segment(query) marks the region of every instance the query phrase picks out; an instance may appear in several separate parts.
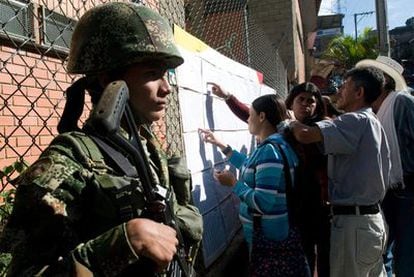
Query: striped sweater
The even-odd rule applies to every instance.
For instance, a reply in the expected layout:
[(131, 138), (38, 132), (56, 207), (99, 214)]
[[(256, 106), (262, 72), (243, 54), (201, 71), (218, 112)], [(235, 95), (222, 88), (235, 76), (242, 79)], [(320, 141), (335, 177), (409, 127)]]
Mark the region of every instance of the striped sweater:
[(249, 157), (234, 150), (232, 155), (229, 160), (232, 164), (240, 170), (239, 179), (232, 191), (241, 199), (239, 215), (242, 223), (246, 240), (251, 246), (252, 236), (252, 227), (253, 213), (258, 213), (262, 214), (262, 228), (265, 236), (270, 239), (279, 240), (286, 238), (289, 228), (286, 200), (285, 187), (285, 181), (283, 169), (283, 159), (279, 151), (270, 141), (279, 144), (284, 151), (288, 159), (291, 173), (298, 162), (296, 155), (293, 150), (280, 134), (273, 134), (260, 143)]

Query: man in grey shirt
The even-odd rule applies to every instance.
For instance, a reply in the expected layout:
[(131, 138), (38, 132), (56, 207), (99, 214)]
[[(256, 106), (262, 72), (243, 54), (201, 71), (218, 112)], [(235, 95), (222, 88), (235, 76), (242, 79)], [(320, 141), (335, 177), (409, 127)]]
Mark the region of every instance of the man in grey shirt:
[(376, 60), (368, 59), (363, 60), (357, 63), (355, 67), (364, 67), (369, 66), (377, 68), (384, 72), (385, 82), (384, 88), (381, 94), (373, 104), (372, 107), (383, 127), (387, 136), (391, 155), (391, 160), (392, 164), (390, 178), (390, 186), (382, 203), (382, 207), (386, 222), (388, 226), (388, 235), (387, 248), (384, 258), (385, 268), (389, 277), (395, 276), (400, 277), (409, 277), (413, 276), (414, 254), (414, 208), (414, 164), (414, 97), (408, 93), (408, 88), (402, 74), (404, 69), (397, 61), (385, 56), (378, 56)]
[(388, 146), (384, 130), (370, 107), (380, 94), (384, 79), (382, 72), (372, 67), (356, 68), (346, 73), (344, 83), (339, 91), (337, 104), (339, 108), (347, 112), (333, 120), (324, 120), (316, 123), (315, 127), (309, 127), (296, 121), (291, 124), (291, 129), (295, 137), (299, 142), (306, 143), (320, 142), (324, 153), (328, 155), (329, 198), (332, 205), (331, 241), (330, 260), (330, 276), (385, 276), (385, 272), (382, 257), (386, 239), (386, 229), (379, 203), (383, 198), (389, 182), (390, 163)]

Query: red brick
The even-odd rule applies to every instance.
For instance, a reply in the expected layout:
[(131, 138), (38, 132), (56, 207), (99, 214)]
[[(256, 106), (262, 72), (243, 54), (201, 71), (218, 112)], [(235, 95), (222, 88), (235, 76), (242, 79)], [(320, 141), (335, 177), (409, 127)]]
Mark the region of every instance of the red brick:
[(52, 109), (48, 108), (44, 108), (36, 107), (35, 109), (37, 113), (38, 114), (42, 117), (46, 118), (47, 117), (51, 114), (52, 114), (55, 112), (50, 110)]
[[(40, 154), (41, 154), (42, 150), (37, 147), (32, 147), (30, 152), (31, 156), (30, 158), (31, 162), (29, 163), (34, 163), (37, 159)], [(42, 148), (43, 150), (45, 149), (43, 148)]]
[(13, 55), (9, 53), (1, 51), (0, 52), (0, 61), (4, 62), (9, 63), (12, 61), (12, 57)]
[(51, 128), (57, 126), (57, 125), (59, 121), (60, 120), (56, 117), (52, 117), (47, 120), (47, 124), (48, 128)]
[(22, 65), (28, 67), (34, 67), (36, 65), (36, 61), (38, 61), (32, 57), (16, 55), (13, 58), (13, 63), (20, 65)]
[(16, 85), (0, 84), (1, 91), (3, 95), (11, 95), (17, 92), (15, 91), (18, 91), (18, 87)]
[(5, 52), (11, 53), (15, 53), (16, 51), (16, 49), (14, 48), (9, 47), (5, 46), (1, 46), (1, 50)]
[(4, 115), (0, 116), (2, 117), (1, 121), (1, 125), (6, 126), (14, 126), (15, 124), (15, 118), (12, 116)]
[(51, 135), (51, 133), (48, 127), (45, 127), (39, 124), (39, 125), (34, 126), (30, 126), (29, 129), (30, 129), (30, 133), (34, 135)]
[(21, 106), (30, 107), (31, 103), (32, 103), (36, 100), (35, 99), (31, 99), (28, 97), (21, 96), (17, 95), (13, 95), (12, 98), (14, 107), (15, 106)]
[(29, 127), (34, 125), (38, 125), (38, 117), (36, 116), (27, 116), (21, 120), (21, 125), (27, 129)]
[(48, 70), (37, 68), (33, 68), (33, 74), (34, 78), (38, 79), (39, 78), (44, 79), (48, 79)]
[[(0, 164), (2, 160), (5, 159), (5, 147), (1, 149), (0, 152)], [(2, 139), (1, 141), (2, 145), (4, 142)], [(4, 167), (0, 166), (0, 170), (1, 169)]]
[(39, 98), (36, 102), (36, 107), (43, 108), (54, 108), (54, 101), (51, 101), (45, 98), (46, 97), (43, 97)]
[(17, 145), (18, 147), (27, 146), (31, 146), (33, 143), (33, 139), (29, 136), (18, 136), (16, 137), (17, 139)]
[(52, 141), (54, 137), (52, 136), (40, 136), (40, 142), (39, 146), (45, 146), (49, 145), (51, 141)]
[[(11, 136), (9, 135), (18, 136), (23, 136), (28, 135), (26, 131), (21, 127), (14, 126), (12, 127), (5, 127), (4, 132), (5, 136)], [(29, 131), (29, 128), (27, 128), (27, 131)]]
[(7, 68), (9, 74), (17, 75), (21, 75), (25, 76), (26, 74), (26, 67), (21, 65), (13, 64), (8, 64), (6, 68)]
[(50, 80), (46, 79), (36, 79), (35, 83), (35, 87), (40, 88), (46, 88), (50, 89), (51, 88), (55, 88), (55, 84)]
[[(27, 89), (27, 95), (31, 97), (37, 97), (42, 94), (42, 89), (33, 87), (31, 87)], [(43, 98), (39, 98), (38, 101), (42, 99)]]
[(19, 83), (23, 86), (28, 87), (33, 87), (35, 86), (35, 82), (34, 78), (28, 77), (27, 79), (26, 76), (15, 76), (15, 79), (17, 80), (13, 81)]
[(29, 108), (28, 107), (24, 107), (20, 106), (21, 107), (16, 106), (11, 109), (12, 110), (5, 109), (4, 111), (4, 115), (11, 115), (22, 116), (27, 114), (29, 110)]
[(54, 70), (52, 71), (56, 70), (56, 62), (49, 61), (45, 60), (45, 57), (43, 57), (43, 60), (39, 60), (37, 64), (38, 67), (44, 69), (45, 69), (49, 71)]
[(9, 73), (4, 73), (4, 71), (0, 71), (0, 83), (5, 84), (12, 84), (12, 78)]
[(57, 105), (58, 104), (56, 108), (55, 106), (56, 111), (60, 111), (59, 115), (60, 113), (61, 115), (61, 111), (62, 112), (66, 102), (67, 101), (63, 100), (61, 101), (57, 101)]
[(59, 100), (64, 99), (64, 92), (60, 90), (50, 89), (48, 89), (48, 95), (49, 99), (55, 99)]
[(15, 147), (14, 145), (10, 145), (14, 148), (12, 150), (10, 147), (6, 148), (6, 158), (17, 158), (21, 156), (27, 151), (27, 147)]
[[(67, 75), (68, 74), (64, 73), (57, 72), (55, 75), (55, 80), (59, 81), (63, 83), (66, 83), (67, 81)], [(66, 85), (63, 86), (61, 85), (62, 88), (66, 89)]]
[(28, 52), (27, 52), (26, 56), (35, 58), (36, 60), (40, 59), (40, 55), (38, 53)]

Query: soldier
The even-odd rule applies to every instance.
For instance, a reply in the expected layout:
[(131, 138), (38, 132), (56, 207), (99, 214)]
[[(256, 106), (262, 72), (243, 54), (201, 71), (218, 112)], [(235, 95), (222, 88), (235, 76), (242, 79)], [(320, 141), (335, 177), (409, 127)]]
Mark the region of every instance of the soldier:
[[(77, 24), (73, 34), (67, 69), (69, 73), (85, 74), (67, 90), (67, 102), (58, 129), (61, 134), (56, 137), (36, 162), (19, 177), (13, 212), (2, 235), (0, 247), (3, 252), (12, 252), (12, 260), (8, 272), (8, 276), (149, 276), (166, 269), (178, 251), (177, 229), (181, 231), (185, 241), (186, 250), (191, 250), (202, 238), (202, 219), (197, 209), (190, 204), (189, 172), (178, 162), (170, 171), (166, 160), (148, 126), (162, 117), (167, 104), (166, 97), (172, 92), (165, 74), (184, 62), (174, 43), (171, 29), (166, 21), (155, 12), (145, 7), (130, 3), (108, 3), (88, 10)], [(141, 169), (131, 165), (130, 155), (114, 147), (115, 154), (108, 153), (86, 129), (79, 129), (76, 124), (82, 112), (85, 89), (90, 93), (92, 102), (96, 106), (106, 86), (114, 80), (124, 80), (129, 88), (130, 98), (129, 102), (142, 146), (141, 153), (148, 167), (144, 169), (148, 174), (152, 186), (158, 184), (168, 189), (174, 187), (173, 211), (177, 219), (179, 229), (140, 216), (145, 209), (146, 201), (142, 186), (143, 178)], [(120, 166), (114, 157), (120, 155), (127, 161)], [(132, 134), (122, 128), (122, 137), (129, 138)], [(172, 179), (181, 180), (181, 184), (173, 183)], [(182, 174), (177, 178), (173, 173), (178, 171)]]

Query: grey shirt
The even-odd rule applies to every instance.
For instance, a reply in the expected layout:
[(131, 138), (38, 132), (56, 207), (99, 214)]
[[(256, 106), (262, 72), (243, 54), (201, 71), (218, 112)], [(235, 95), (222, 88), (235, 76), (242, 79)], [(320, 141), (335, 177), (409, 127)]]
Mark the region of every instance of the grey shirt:
[(323, 135), (323, 145), (324, 153), (328, 155), (328, 163), (329, 195), (331, 203), (335, 205), (370, 205), (378, 202), (383, 199), (387, 187), (389, 183), (390, 162), (389, 161), (389, 150), (388, 145), (384, 131), (380, 123), (370, 108), (365, 108), (354, 112), (346, 113), (333, 120), (324, 120), (316, 123)]

